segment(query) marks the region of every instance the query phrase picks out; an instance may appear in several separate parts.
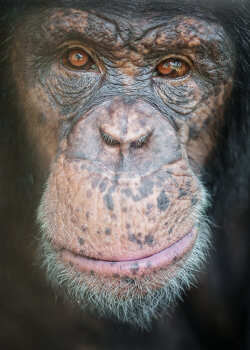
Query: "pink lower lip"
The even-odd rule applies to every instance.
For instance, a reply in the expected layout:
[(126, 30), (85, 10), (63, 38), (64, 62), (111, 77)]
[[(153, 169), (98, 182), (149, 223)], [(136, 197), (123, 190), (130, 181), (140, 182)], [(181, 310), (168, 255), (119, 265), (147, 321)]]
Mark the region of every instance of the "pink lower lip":
[(134, 278), (149, 274), (156, 270), (165, 269), (180, 259), (192, 249), (195, 243), (197, 235), (197, 230), (194, 228), (183, 237), (175, 243), (162, 251), (146, 258), (128, 261), (106, 261), (93, 259), (78, 255), (68, 250), (62, 250), (62, 258), (65, 262), (74, 264), (79, 271), (86, 273), (94, 273), (108, 277), (127, 277)]

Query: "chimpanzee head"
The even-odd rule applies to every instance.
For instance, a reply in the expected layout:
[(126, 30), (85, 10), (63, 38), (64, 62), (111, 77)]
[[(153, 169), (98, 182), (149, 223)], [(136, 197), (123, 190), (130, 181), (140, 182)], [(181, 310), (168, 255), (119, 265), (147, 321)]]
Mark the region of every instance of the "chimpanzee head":
[(231, 92), (234, 67), (234, 48), (224, 29), (207, 13), (166, 2), (160, 4), (150, 1), (151, 7), (137, 7), (129, 2), (125, 5), (103, 1), (90, 3), (72, 1), (71, 6), (28, 9), (15, 29), (15, 38), (11, 53), (11, 58), (23, 113), (22, 123), (36, 156), (36, 167), (49, 178), (41, 200), (38, 217), (42, 228), (42, 256), (50, 280), (83, 307), (88, 305), (102, 313), (114, 314), (122, 320), (144, 325), (161, 310), (166, 309), (193, 280), (193, 272), (199, 268), (207, 250), (209, 239), (205, 213), (208, 200), (201, 176), (214, 148), (218, 131), (223, 124), (225, 104)]

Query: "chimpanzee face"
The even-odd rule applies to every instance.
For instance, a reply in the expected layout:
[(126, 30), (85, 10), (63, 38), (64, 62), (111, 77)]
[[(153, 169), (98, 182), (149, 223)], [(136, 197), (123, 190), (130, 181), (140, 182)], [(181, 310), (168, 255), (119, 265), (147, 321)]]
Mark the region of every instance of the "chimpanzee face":
[(42, 254), (52, 283), (59, 285), (83, 307), (89, 303), (103, 313), (113, 313), (121, 319), (140, 324), (149, 320), (159, 309), (168, 305), (193, 278), (193, 270), (198, 268), (207, 248), (208, 234), (204, 212), (207, 202), (206, 190), (199, 179), (214, 147), (218, 128), (222, 125), (225, 102), (231, 91), (234, 62), (233, 48), (223, 28), (211, 21), (192, 16), (153, 12), (146, 16), (124, 11), (109, 12), (104, 9), (75, 9), (51, 8), (44, 10), (27, 12), (21, 25), (16, 28), (16, 36), (11, 57), (24, 112), (24, 127), (35, 151), (39, 169), (48, 179), (39, 210), (39, 219), (42, 229)]

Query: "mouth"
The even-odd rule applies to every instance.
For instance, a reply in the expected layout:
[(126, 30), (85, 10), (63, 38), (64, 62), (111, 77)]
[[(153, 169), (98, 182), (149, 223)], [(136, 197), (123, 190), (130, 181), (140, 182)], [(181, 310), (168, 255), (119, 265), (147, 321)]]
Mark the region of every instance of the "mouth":
[(166, 270), (169, 267), (184, 259), (187, 254), (191, 251), (195, 244), (197, 237), (197, 228), (193, 228), (176, 242), (159, 252), (145, 258), (122, 261), (109, 261), (90, 258), (77, 254), (67, 249), (61, 249), (61, 257), (64, 262), (72, 264), (82, 273), (96, 274), (101, 276), (117, 278), (122, 277), (136, 278), (145, 276), (162, 269)]

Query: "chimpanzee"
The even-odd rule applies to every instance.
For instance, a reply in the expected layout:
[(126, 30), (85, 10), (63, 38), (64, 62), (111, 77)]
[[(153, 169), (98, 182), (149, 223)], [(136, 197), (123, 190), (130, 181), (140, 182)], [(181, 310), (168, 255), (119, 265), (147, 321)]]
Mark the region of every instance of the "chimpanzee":
[[(248, 100), (249, 58), (248, 1), (166, 0), (79, 0), (35, 1), (1, 1), (1, 119), (0, 123), (1, 187), (1, 290), (2, 308), (0, 346), (5, 349), (142, 349), (247, 349), (247, 236), (249, 224), (249, 178), (250, 172)], [(49, 290), (38, 268), (33, 266), (37, 255), (50, 283), (67, 300), (56, 308)], [(176, 306), (176, 301), (182, 298), (186, 290), (185, 300)], [(188, 291), (198, 279), (198, 288)], [(76, 311), (71, 310), (71, 304), (76, 305)]]

